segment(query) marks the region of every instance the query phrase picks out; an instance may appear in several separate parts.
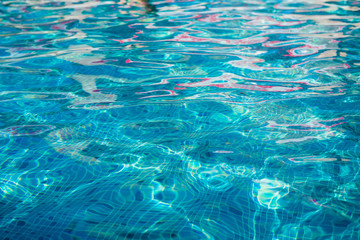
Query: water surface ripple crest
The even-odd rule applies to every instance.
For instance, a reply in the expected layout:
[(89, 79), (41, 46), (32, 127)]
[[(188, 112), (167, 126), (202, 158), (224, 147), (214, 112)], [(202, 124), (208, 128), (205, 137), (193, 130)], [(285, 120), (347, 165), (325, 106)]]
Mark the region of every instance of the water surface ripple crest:
[(360, 144), (360, 48), (360, 2), (352, 0), (129, 0), (0, 0), (0, 233), (3, 240), (87, 239), (94, 240), (152, 239), (277, 240), (305, 239), (330, 240), (360, 240)]

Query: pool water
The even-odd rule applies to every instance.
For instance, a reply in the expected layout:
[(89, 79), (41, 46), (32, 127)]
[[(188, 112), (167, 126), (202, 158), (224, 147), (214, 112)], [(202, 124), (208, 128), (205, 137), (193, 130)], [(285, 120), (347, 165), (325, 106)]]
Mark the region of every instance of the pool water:
[(360, 2), (333, 0), (100, 0), (1, 0), (0, 5), (0, 231), (3, 240), (88, 239), (149, 239), (288, 240), (292, 239), (347, 240), (360, 239), (360, 37)]

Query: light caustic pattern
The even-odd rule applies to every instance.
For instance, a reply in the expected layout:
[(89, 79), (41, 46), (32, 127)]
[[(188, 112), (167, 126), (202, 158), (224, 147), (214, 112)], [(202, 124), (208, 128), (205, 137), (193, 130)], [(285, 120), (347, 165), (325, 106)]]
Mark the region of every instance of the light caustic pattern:
[(193, 239), (246, 240), (250, 239), (279, 240), (302, 239), (347, 240), (360, 239), (360, 144), (360, 70), (360, 17), (360, 2), (333, 0), (221, 0), (86, 0), (1, 0), (0, 7), (0, 237), (8, 240), (47, 239)]

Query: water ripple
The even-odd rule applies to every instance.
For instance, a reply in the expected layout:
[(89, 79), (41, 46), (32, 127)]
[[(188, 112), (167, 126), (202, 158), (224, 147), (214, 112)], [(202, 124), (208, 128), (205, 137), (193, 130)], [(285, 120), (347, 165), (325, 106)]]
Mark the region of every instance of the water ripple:
[(0, 6), (0, 141), (0, 231), (5, 239), (282, 239), (360, 239), (358, 203), (360, 199), (359, 168), (360, 148), (359, 21), (360, 5), (358, 1), (320, 0), (313, 2), (306, 0), (225, 0), (162, 0), (100, 1), (2, 0)]

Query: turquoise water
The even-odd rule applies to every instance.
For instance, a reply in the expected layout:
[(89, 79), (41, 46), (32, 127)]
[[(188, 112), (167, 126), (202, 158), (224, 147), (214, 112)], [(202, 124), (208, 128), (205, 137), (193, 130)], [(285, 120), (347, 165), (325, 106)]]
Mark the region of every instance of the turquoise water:
[(153, 0), (90, 1), (72, 0), (0, 0), (0, 233), (3, 240), (88, 239), (160, 239), (279, 240), (302, 239), (345, 240), (360, 239), (360, 93), (360, 16), (360, 2), (331, 0), (268, 0)]

